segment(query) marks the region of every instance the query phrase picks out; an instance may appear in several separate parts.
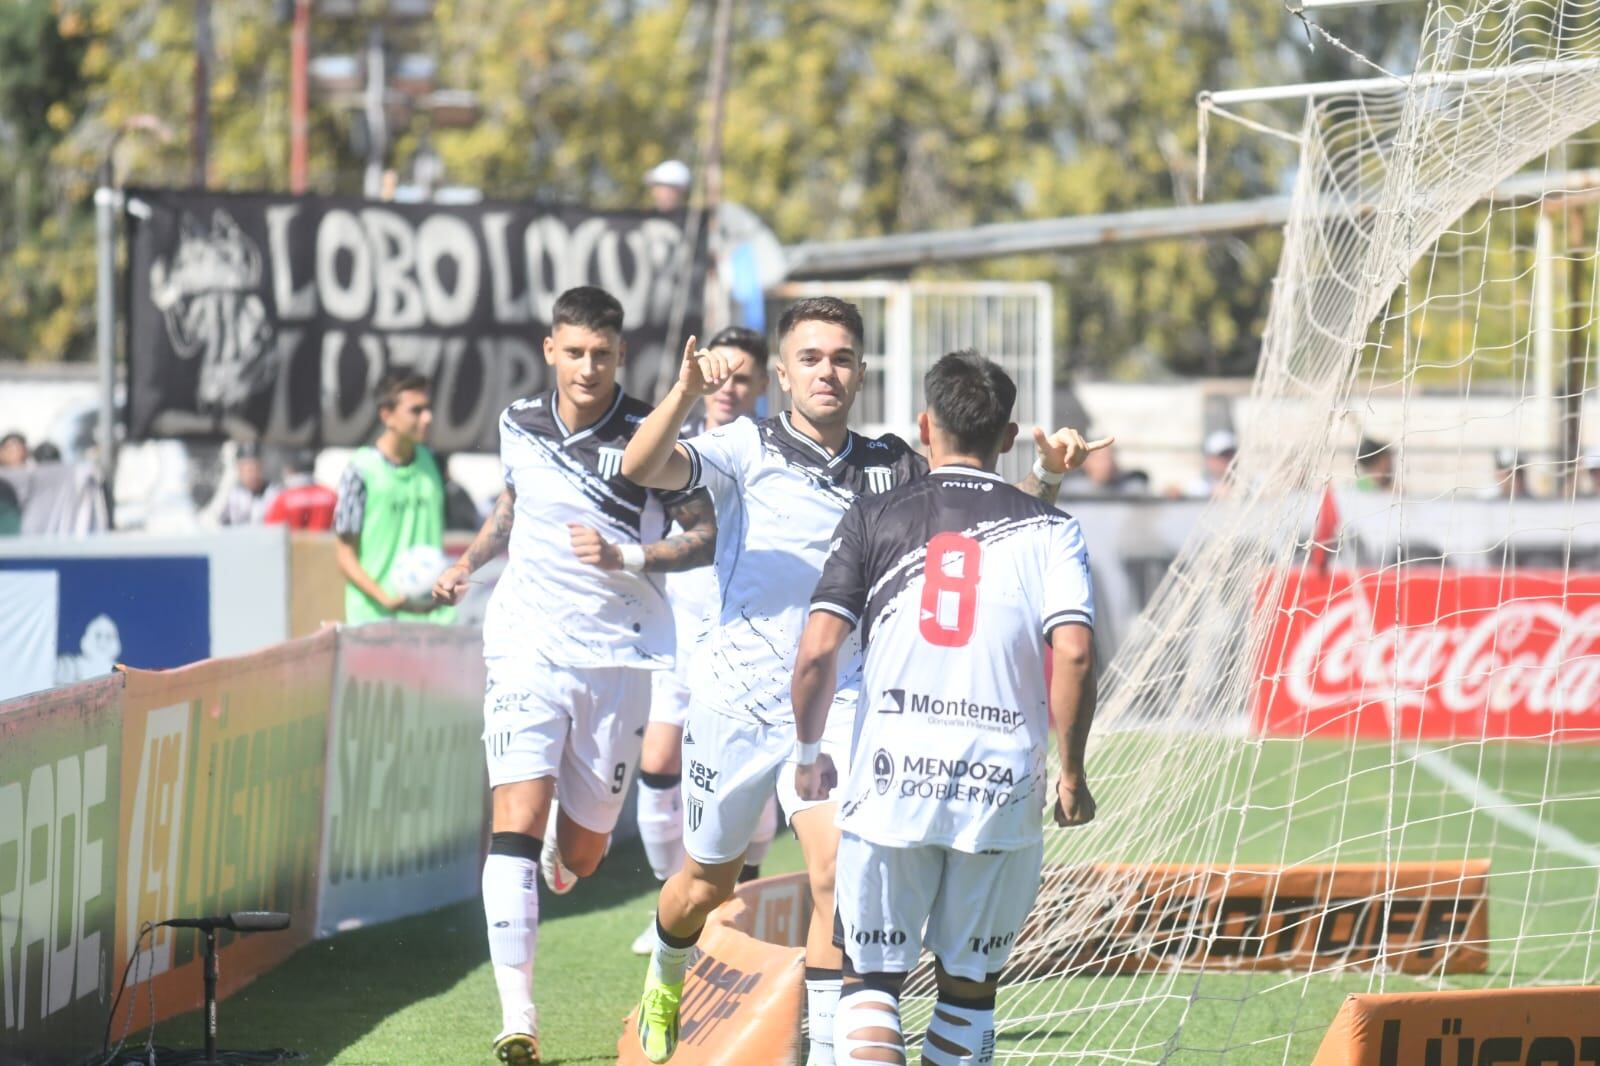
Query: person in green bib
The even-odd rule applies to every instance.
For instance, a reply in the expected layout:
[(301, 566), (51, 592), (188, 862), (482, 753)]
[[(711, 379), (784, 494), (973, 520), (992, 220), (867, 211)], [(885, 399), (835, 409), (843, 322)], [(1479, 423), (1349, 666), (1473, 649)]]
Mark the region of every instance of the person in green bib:
[(396, 585), (397, 570), (436, 553), (441, 572), (446, 564), (442, 554), (445, 500), (444, 480), (432, 452), (423, 444), (432, 420), (429, 380), (411, 371), (394, 370), (381, 379), (375, 395), (382, 431), (373, 444), (356, 450), (340, 482), (334, 522), (338, 563), (347, 583), (345, 593), (345, 622), (351, 624), (400, 618), (438, 622), (452, 621), (454, 610), (435, 606), (428, 592), (409, 595)]

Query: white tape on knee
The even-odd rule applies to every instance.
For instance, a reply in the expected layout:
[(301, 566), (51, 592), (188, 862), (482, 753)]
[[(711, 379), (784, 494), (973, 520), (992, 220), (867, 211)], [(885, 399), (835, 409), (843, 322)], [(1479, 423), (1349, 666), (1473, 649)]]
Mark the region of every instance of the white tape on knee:
[[(841, 996), (835, 1015), (834, 1042), (835, 1061), (841, 1066), (883, 1061), (859, 1056), (855, 1052), (871, 1049), (899, 1052), (901, 1063), (906, 1060), (897, 999), (886, 992), (875, 989), (859, 988)], [(887, 1030), (895, 1034), (893, 1043), (866, 1037), (874, 1030)], [(851, 1034), (863, 1034), (860, 1038)]]

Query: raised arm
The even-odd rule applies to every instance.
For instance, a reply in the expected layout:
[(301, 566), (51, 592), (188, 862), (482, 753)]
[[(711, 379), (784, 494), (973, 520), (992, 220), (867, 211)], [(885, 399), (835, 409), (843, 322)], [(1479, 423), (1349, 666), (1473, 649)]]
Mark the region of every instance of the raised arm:
[(1042, 428), (1036, 426), (1033, 432), (1037, 455), (1033, 470), (1013, 486), (1047, 504), (1053, 505), (1058, 497), (1061, 481), (1066, 473), (1081, 466), (1091, 452), (1100, 450), (1114, 443), (1113, 436), (1087, 442), (1078, 431), (1069, 427), (1047, 435)]
[(509, 544), (515, 509), (515, 490), (508, 485), (497, 500), (496, 505), (463, 555), (440, 575), (433, 589), (434, 600), (448, 604), (456, 604), (466, 590), (471, 573), (506, 550)]
[(1051, 715), (1063, 771), (1057, 785), (1056, 825), (1064, 827), (1086, 824), (1095, 817), (1096, 807), (1085, 773), (1085, 751), (1096, 707), (1097, 689), (1093, 660), (1092, 631), (1086, 624), (1066, 623), (1055, 627), (1051, 634), (1052, 673), (1049, 697)]
[(621, 469), (623, 476), (642, 486), (659, 489), (680, 490), (688, 485), (691, 474), (690, 462), (685, 452), (677, 444), (683, 424), (698, 399), (719, 389), (730, 373), (726, 358), (708, 351), (696, 351), (696, 337), (691, 336), (686, 343), (678, 379), (666, 396), (637, 429), (624, 452)]

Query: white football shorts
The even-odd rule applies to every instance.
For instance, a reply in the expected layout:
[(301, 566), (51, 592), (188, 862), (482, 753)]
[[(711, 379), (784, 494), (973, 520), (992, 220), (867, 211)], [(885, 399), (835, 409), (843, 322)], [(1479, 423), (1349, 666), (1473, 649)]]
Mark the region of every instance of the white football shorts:
[[(754, 836), (764, 808), (775, 789), (787, 820), (800, 810), (837, 801), (838, 787), (824, 801), (800, 801), (793, 784), (793, 770), (789, 762), (795, 741), (792, 723), (769, 725), (732, 717), (694, 704), (686, 722), (682, 750), (685, 852), (703, 865), (721, 864), (742, 857)], [(835, 740), (842, 732), (832, 727), (835, 721), (855, 712), (853, 707), (833, 709), (823, 747), (843, 773), (848, 765), (848, 731), (844, 731), (845, 742), (842, 750)]]
[(490, 786), (549, 777), (557, 779), (556, 796), (564, 813), (584, 828), (606, 834), (614, 828), (639, 761), (651, 699), (651, 674), (663, 672), (624, 667), (563, 668), (536, 659), (488, 658), (484, 739)]
[(876, 845), (845, 831), (839, 845), (835, 879), (836, 943), (845, 950), (856, 973), (911, 973), (925, 945), (951, 975), (978, 983), (998, 974), (1006, 962), (1039, 890), (1043, 841), (1018, 850), (975, 854), (935, 846), (895, 847)]

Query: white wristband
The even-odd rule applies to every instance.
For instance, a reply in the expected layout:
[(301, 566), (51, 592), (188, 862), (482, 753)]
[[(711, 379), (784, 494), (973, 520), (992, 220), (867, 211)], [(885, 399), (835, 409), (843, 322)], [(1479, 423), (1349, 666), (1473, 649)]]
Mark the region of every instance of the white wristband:
[(807, 742), (796, 740), (790, 761), (800, 765), (808, 765), (816, 763), (821, 754), (821, 741)]
[(636, 573), (643, 571), (645, 566), (645, 549), (639, 544), (619, 544), (618, 549), (624, 571)]
[(1033, 475), (1046, 485), (1060, 485), (1065, 475), (1065, 471), (1056, 472), (1047, 470), (1040, 459), (1036, 458), (1032, 468)]

